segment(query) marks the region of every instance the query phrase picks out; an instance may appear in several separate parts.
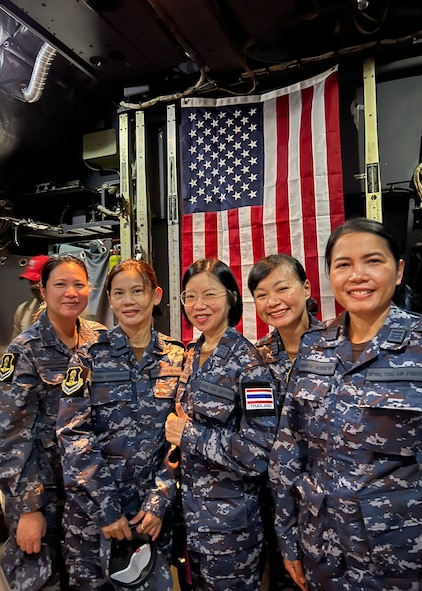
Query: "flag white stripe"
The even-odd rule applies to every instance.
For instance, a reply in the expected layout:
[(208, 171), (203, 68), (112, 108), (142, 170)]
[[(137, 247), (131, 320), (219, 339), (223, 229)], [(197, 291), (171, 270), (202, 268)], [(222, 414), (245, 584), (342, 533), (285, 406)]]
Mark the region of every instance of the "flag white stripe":
[(265, 102), (263, 106), (263, 116), (264, 150), (264, 207), (263, 214), (264, 236), (264, 245), (265, 253), (277, 253), (280, 249), (277, 241), (276, 222), (276, 181), (277, 147), (277, 126), (273, 124), (276, 120), (276, 100), (272, 99)]
[(302, 105), (300, 92), (295, 92), (289, 98), (289, 123), (288, 184), (289, 214), (289, 218), (291, 241), (291, 251), (293, 256), (299, 259), (302, 264), (304, 264), (304, 244), (303, 237), (306, 230), (303, 225), (303, 218), (301, 192), (300, 155), (300, 141), (301, 123)]

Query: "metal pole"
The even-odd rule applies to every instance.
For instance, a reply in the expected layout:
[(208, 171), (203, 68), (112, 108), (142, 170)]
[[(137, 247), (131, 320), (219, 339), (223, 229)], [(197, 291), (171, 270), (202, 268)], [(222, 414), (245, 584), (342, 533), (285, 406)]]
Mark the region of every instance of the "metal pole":
[(178, 178), (176, 140), (177, 134), (175, 105), (167, 105), (167, 112), (167, 213), (168, 235), (169, 280), (169, 301), (170, 323), (170, 334), (176, 338), (181, 338), (181, 315), (179, 295), (180, 291), (180, 242), (179, 219), (178, 187), (177, 178)]
[(382, 222), (382, 205), (381, 184), (378, 145), (377, 118), (376, 95), (375, 64), (373, 59), (364, 60), (364, 103), (365, 125), (365, 152), (366, 174), (366, 217), (377, 221)]
[(133, 222), (133, 190), (132, 186), (130, 138), (130, 123), (128, 113), (119, 114), (119, 135), (120, 157), (120, 189), (122, 201), (122, 212), (120, 216), (120, 232), (121, 254), (122, 261), (133, 257), (134, 251)]
[(136, 141), (136, 182), (135, 203), (136, 225), (136, 239), (135, 249), (136, 255), (140, 255), (143, 260), (151, 264), (150, 243), (150, 230), (148, 210), (148, 204), (146, 182), (146, 161), (145, 138), (145, 116), (144, 111), (138, 110), (135, 115), (136, 127), (135, 139)]

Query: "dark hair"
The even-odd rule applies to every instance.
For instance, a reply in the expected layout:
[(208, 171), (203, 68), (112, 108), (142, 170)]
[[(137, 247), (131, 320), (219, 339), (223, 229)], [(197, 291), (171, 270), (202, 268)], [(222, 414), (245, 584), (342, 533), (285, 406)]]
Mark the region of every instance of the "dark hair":
[(87, 268), (84, 262), (80, 259), (72, 255), (68, 254), (61, 255), (53, 255), (44, 265), (41, 272), (41, 285), (45, 288), (48, 280), (53, 270), (59, 266), (63, 264), (70, 264), (70, 263), (78, 265), (84, 272), (88, 280), (89, 279), (88, 272)]
[(299, 280), (304, 284), (307, 279), (306, 273), (301, 263), (295, 258), (289, 255), (282, 253), (267, 256), (261, 259), (254, 265), (249, 274), (248, 281), (248, 286), (250, 291), (253, 296), (255, 290), (261, 281), (267, 277), (271, 272), (280, 266), (287, 265), (291, 267)]
[[(188, 282), (193, 276), (204, 272), (213, 276), (221, 282), (227, 291), (228, 302), (230, 307), (228, 319), (230, 326), (235, 326), (241, 320), (243, 306), (241, 294), (235, 277), (231, 269), (223, 262), (215, 258), (196, 260), (184, 273), (182, 281), (182, 288), (184, 291)], [(183, 313), (187, 321), (189, 322), (185, 309), (183, 307)]]
[(370, 233), (384, 239), (398, 267), (401, 257), (401, 249), (395, 236), (389, 228), (380, 222), (370, 219), (361, 217), (351, 219), (334, 229), (329, 238), (326, 246), (325, 255), (325, 259), (326, 271), (330, 271), (332, 260), (332, 252), (335, 245), (339, 238), (346, 234), (355, 233)]
[(154, 270), (148, 263), (143, 260), (127, 259), (115, 265), (108, 273), (106, 284), (106, 289), (109, 294), (114, 277), (120, 273), (126, 271), (136, 271), (141, 277), (145, 285), (149, 285), (153, 291), (158, 287), (157, 277)]

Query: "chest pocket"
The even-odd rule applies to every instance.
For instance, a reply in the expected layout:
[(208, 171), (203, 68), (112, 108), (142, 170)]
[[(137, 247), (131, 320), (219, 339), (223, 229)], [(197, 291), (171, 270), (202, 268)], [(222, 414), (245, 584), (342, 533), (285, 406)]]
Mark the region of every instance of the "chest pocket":
[(300, 373), (296, 377), (295, 389), (293, 399), (293, 403), (297, 411), (297, 423), (296, 428), (304, 433), (306, 437), (318, 441), (324, 437), (328, 413), (329, 397), (332, 387), (333, 378), (336, 366), (336, 362), (309, 361), (304, 359), (300, 359), (298, 368)]
[(360, 410), (359, 417), (361, 440), (364, 447), (391, 454), (415, 453), (415, 448), (419, 449), (422, 444), (422, 367), (397, 367), (395, 368), (370, 368), (367, 373), (364, 388), (359, 403)]
[(336, 365), (336, 361), (319, 361), (300, 359), (298, 366), (299, 372), (296, 379), (295, 393), (294, 398), (305, 402), (318, 404), (322, 402), (332, 388), (330, 384), (335, 373)]
[(131, 375), (129, 370), (110, 371), (111, 370), (94, 370), (92, 374), (91, 393), (91, 403), (94, 426), (94, 430), (99, 434), (107, 431), (111, 431), (120, 429), (122, 424), (126, 423), (132, 419), (132, 401), (133, 395), (132, 388)]
[(201, 380), (198, 390), (194, 394), (193, 412), (198, 420), (209, 423), (211, 422), (225, 424), (233, 412), (235, 405), (236, 393), (231, 388), (204, 380)]
[(422, 367), (397, 367), (393, 368), (370, 368), (367, 372), (365, 386), (361, 402), (362, 406), (382, 408), (393, 410), (407, 410), (411, 411), (422, 412)]
[(42, 383), (39, 394), (39, 408), (41, 413), (47, 417), (52, 417), (55, 423), (57, 417), (58, 409), (61, 393), (61, 384), (64, 379), (68, 365), (69, 360), (66, 357), (65, 359), (56, 361), (50, 361), (40, 365), (38, 370)]

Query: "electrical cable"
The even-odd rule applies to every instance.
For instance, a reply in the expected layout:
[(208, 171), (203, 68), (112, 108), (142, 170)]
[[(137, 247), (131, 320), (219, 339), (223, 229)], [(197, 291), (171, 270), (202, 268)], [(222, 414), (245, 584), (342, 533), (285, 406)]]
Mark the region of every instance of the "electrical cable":
[(200, 71), (200, 77), (198, 81), (191, 87), (182, 92), (177, 93), (169, 95), (165, 95), (159, 96), (147, 101), (140, 103), (132, 103), (124, 101), (120, 102), (120, 106), (124, 108), (131, 109), (136, 109), (136, 110), (148, 108), (156, 104), (164, 102), (168, 102), (181, 99), (191, 94), (196, 91), (202, 86), (206, 79), (205, 71), (202, 68)]

